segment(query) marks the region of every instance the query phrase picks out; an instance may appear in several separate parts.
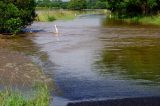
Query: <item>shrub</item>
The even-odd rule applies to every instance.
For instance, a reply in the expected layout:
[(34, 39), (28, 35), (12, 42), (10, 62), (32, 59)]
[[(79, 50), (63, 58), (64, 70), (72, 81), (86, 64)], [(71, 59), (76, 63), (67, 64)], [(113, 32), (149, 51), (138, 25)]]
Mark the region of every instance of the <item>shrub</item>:
[(18, 0), (15, 1), (11, 0), (3, 0), (1, 1), (0, 2), (0, 33), (17, 33), (23, 28), (32, 23), (35, 17), (36, 17), (35, 10), (35, 5), (36, 7), (34, 0), (24, 0), (26, 1)]
[(69, 4), (68, 5), (69, 10), (70, 9), (77, 10), (81, 10), (86, 8), (86, 2), (87, 4), (86, 0), (70, 0)]

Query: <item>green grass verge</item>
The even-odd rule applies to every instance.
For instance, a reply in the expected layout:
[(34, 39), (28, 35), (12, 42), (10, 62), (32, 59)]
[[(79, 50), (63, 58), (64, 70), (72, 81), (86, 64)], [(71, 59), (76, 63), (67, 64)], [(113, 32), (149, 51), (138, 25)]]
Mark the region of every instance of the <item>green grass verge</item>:
[(32, 95), (31, 97), (27, 97), (24, 95), (19, 91), (15, 91), (8, 89), (5, 90), (0, 92), (0, 106), (49, 106), (50, 104), (50, 97), (49, 92), (47, 86), (46, 86), (42, 85), (44, 86), (39, 86), (35, 88), (36, 91)]
[(39, 21), (45, 22), (57, 20), (71, 20), (76, 18), (78, 16), (76, 15), (87, 14), (99, 14), (97, 13), (105, 14), (109, 11), (105, 10), (92, 10), (76, 11), (69, 10), (55, 9), (48, 9), (50, 8), (38, 9), (37, 7), (36, 13), (37, 11), (37, 16), (36, 20)]
[(46, 22), (57, 20), (59, 19), (68, 20), (74, 19), (76, 16), (76, 14), (79, 14), (77, 12), (69, 11), (54, 10), (38, 10), (37, 13), (37, 19), (35, 20), (39, 21)]
[(136, 17), (124, 19), (124, 21), (128, 22), (129, 23), (134, 23), (147, 24), (156, 25), (160, 25), (160, 15), (155, 15), (157, 16), (148, 16)]

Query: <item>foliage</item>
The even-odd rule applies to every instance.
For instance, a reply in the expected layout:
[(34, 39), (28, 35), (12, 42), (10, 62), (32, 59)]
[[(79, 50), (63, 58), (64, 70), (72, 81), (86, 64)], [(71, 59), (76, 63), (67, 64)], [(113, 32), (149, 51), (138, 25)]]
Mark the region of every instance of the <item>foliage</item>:
[(105, 2), (97, 1), (95, 7), (97, 9), (106, 9), (107, 7), (107, 2)]
[(44, 13), (38, 13), (38, 15), (36, 21), (42, 21), (42, 22), (47, 21), (50, 22), (48, 21), (52, 21), (56, 20), (55, 15), (54, 14), (50, 14), (46, 13), (42, 12)]
[(33, 94), (33, 97), (26, 98), (23, 94), (18, 91), (13, 91), (9, 89), (7, 89), (3, 91), (0, 92), (0, 105), (3, 106), (49, 106), (49, 101), (50, 101), (48, 88), (47, 87), (46, 85), (41, 86), (43, 85), (39, 86), (34, 90), (37, 90), (35, 94), (34, 96)]
[(69, 5), (68, 3), (68, 8), (73, 10), (77, 10), (86, 9), (87, 6), (86, 5), (87, 1), (86, 3), (86, 0), (70, 0)]
[[(57, 19), (61, 19), (66, 20), (74, 19), (76, 17), (75, 14), (78, 14), (76, 15), (81, 14), (77, 11), (76, 11), (62, 10), (64, 11), (58, 10), (54, 10), (48, 9), (50, 10), (47, 9), (45, 10), (37, 10), (37, 14), (38, 12), (37, 17), (37, 21), (48, 21), (46, 22), (51, 21), (53, 21)], [(51, 20), (52, 19), (54, 20)]]
[(67, 10), (55, 9), (41, 8), (37, 8), (37, 16), (36, 21), (40, 21), (45, 22), (43, 21), (47, 22), (57, 20), (62, 20), (60, 19), (65, 20), (72, 20), (76, 18), (78, 16), (84, 14), (96, 14), (98, 13), (105, 14), (109, 11), (104, 10), (100, 10), (86, 11), (77, 11)]
[[(75, 10), (86, 9), (106, 9), (108, 5), (107, 6), (107, 1), (105, 0), (73, 0), (66, 2), (68, 1), (58, 0), (50, 0), (52, 1), (48, 0), (38, 0), (37, 2), (37, 6), (40, 7), (44, 7), (55, 8), (70, 9)], [(79, 8), (80, 5), (80, 9)]]
[(67, 9), (66, 8), (74, 10), (89, 9), (107, 9), (111, 10), (114, 14), (121, 18), (128, 17), (140, 16), (145, 15), (150, 15), (157, 14), (159, 12), (160, 8), (160, 0), (70, 0), (69, 2), (65, 2), (61, 0), (42, 0), (37, 4), (42, 4), (38, 6), (46, 7), (63, 8)]
[(68, 2), (62, 2), (62, 0), (50, 0), (52, 1), (48, 0), (39, 0), (41, 1), (37, 1), (37, 6), (40, 7), (45, 7), (54, 8), (52, 7), (57, 8), (61, 8), (66, 9), (68, 4)]
[(107, 0), (87, 0), (87, 8), (90, 9), (107, 9), (108, 5), (108, 4)]
[(159, 11), (160, 7), (160, 1), (158, 0), (107, 0), (109, 5), (109, 9), (120, 17), (126, 17), (130, 16), (129, 17), (141, 15), (150, 15), (155, 14)]
[(20, 31), (21, 29), (22, 28), (23, 28), (32, 23), (36, 15), (35, 12), (35, 5), (36, 7), (34, 0), (24, 0), (26, 1), (18, 0), (15, 1), (11, 0), (4, 0), (0, 1), (0, 32), (3, 33), (16, 33)]
[(154, 15), (156, 16), (149, 16), (137, 17), (139, 16), (135, 17), (129, 18), (124, 19), (124, 21), (129, 23), (133, 22), (136, 23), (134, 22), (139, 23), (146, 25), (144, 24), (153, 25), (160, 25), (160, 16), (158, 15)]

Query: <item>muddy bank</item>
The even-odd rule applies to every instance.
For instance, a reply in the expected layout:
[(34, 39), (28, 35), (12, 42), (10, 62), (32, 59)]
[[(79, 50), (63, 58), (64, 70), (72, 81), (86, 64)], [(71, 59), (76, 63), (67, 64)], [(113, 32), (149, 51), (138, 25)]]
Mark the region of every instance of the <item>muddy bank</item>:
[(10, 38), (12, 37), (1, 37), (0, 40), (0, 74), (0, 85), (2, 88), (8, 86), (15, 88), (23, 88), (21, 89), (33, 87), (36, 83), (51, 83), (52, 81), (50, 78), (45, 75), (43, 71), (37, 64), (33, 63), (33, 61), (31, 57), (28, 55), (38, 55), (36, 54), (38, 50), (33, 43), (33, 42), (26, 37)]
[(84, 102), (74, 103), (70, 103), (66, 106), (160, 106), (160, 97), (148, 97), (144, 98), (132, 98), (120, 99), (114, 100), (98, 101), (90, 101)]

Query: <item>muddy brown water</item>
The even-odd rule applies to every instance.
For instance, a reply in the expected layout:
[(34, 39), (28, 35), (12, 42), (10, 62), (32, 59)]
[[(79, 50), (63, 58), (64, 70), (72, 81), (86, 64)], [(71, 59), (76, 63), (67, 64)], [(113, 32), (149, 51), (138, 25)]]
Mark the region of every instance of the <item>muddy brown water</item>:
[[(49, 60), (55, 65), (47, 65), (48, 70), (49, 71), (45, 72), (53, 78), (57, 85), (57, 92), (53, 92), (53, 106), (65, 106), (68, 102), (98, 100), (102, 100), (123, 98), (140, 97), (160, 96), (160, 31), (159, 29), (160, 27), (147, 25), (130, 25), (124, 24), (120, 22), (113, 22), (108, 20), (105, 16), (101, 15), (83, 15), (73, 20), (67, 21), (62, 20), (53, 22), (35, 22), (30, 28), (33, 30), (39, 30), (32, 39), (36, 45), (40, 47), (43, 52), (47, 53)], [(59, 30), (60, 34), (54, 34), (54, 25), (56, 24)]]
[[(47, 55), (45, 55), (45, 53), (40, 52), (38, 48), (31, 39), (32, 39), (32, 34), (25, 34), (27, 33), (16, 36), (13, 37), (9, 35), (0, 35), (0, 74), (0, 89), (2, 90), (8, 88), (15, 90), (20, 90), (24, 92), (25, 90), (25, 94), (30, 95), (32, 91), (33, 94), (34, 89), (33, 89), (37, 84), (42, 83), (46, 83), (52, 85), (52, 79), (50, 79), (50, 77), (45, 75), (41, 67), (38, 63), (38, 62), (47, 61)], [(33, 63), (33, 60), (37, 60), (35, 61)]]

